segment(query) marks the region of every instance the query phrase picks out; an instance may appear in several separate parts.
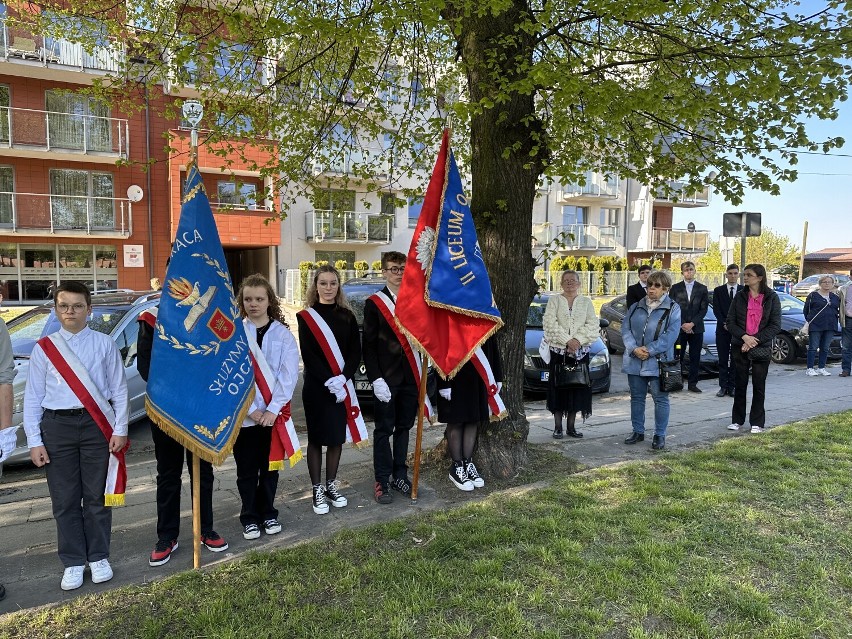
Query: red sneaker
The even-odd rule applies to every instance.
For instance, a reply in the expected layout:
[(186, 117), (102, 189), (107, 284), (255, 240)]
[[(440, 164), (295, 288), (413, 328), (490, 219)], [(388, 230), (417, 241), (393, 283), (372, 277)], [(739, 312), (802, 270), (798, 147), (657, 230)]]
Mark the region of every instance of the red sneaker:
[(158, 540), (154, 550), (149, 559), (149, 566), (159, 566), (167, 563), (170, 559), (172, 553), (178, 548), (178, 544), (177, 540)]
[(219, 536), (214, 530), (207, 533), (202, 533), (201, 538), (201, 542), (206, 548), (212, 552), (221, 552), (227, 550), (229, 546), (226, 541)]

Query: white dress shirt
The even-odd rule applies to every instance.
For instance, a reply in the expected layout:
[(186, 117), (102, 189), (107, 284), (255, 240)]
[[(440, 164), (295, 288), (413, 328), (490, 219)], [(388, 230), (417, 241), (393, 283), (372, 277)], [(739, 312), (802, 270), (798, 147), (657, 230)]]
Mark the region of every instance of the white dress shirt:
[[(270, 402), (267, 406), (260, 392), (256, 392), (253, 402), (247, 413), (252, 414), (255, 410), (268, 411), (277, 415), (283, 406), (291, 401), (297, 383), (299, 368), (299, 350), (295, 339), (288, 327), (277, 321), (271, 319), (271, 324), (263, 338), (261, 350), (275, 378)], [(248, 340), (257, 341), (257, 328), (249, 319), (243, 319)], [(247, 416), (243, 423), (243, 427), (251, 427), (256, 423)]]
[[(111, 402), (116, 418), (113, 435), (127, 436), (129, 408), (126, 376), (118, 349), (110, 336), (91, 330), (88, 326), (75, 335), (61, 328), (58, 332), (77, 357), (102, 395)], [(30, 357), (24, 401), (23, 422), (29, 448), (43, 445), (40, 426), (44, 409), (62, 410), (82, 407), (82, 403), (47, 357), (40, 345), (35, 344)]]
[(692, 292), (695, 282), (695, 280), (690, 281), (692, 282), (687, 282), (684, 280), (687, 297), (688, 300), (691, 300), (691, 296)]

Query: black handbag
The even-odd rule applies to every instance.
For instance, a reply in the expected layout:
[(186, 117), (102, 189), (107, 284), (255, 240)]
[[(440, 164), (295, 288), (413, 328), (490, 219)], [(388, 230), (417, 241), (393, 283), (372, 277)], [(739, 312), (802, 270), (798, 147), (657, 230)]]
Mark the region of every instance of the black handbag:
[(571, 358), (567, 358), (561, 363), (556, 366), (554, 372), (554, 386), (559, 389), (565, 389), (589, 387), (591, 383), (589, 368), (585, 358), (578, 360)]
[[(658, 379), (661, 392), (674, 392), (681, 391), (684, 387), (681, 363), (679, 359), (671, 360), (665, 360), (657, 356), (659, 374)], [(664, 319), (666, 329), (669, 324), (670, 309), (667, 309), (658, 323), (654, 338), (655, 342), (659, 337)]]
[(748, 359), (755, 362), (767, 362), (771, 361), (771, 342), (769, 343), (762, 343), (751, 349), (746, 352)]

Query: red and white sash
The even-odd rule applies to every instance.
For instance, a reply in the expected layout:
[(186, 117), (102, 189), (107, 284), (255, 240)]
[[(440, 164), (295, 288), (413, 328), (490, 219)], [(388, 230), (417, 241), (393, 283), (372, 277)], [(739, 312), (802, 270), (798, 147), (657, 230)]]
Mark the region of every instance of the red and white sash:
[[(273, 429), (269, 459), (269, 471), (283, 469), (283, 459), (287, 459), (291, 468), (302, 458), (301, 447), (291, 415), (291, 405), (289, 401), (280, 410), (273, 425)], [(260, 347), (254, 339), (248, 339), (250, 352), (255, 375), (256, 389), (267, 405), (271, 402), (276, 379)]]
[[(303, 319), (320, 346), (332, 371), (333, 376), (341, 375), (345, 364), (342, 353), (331, 329), (323, 318), (312, 308), (302, 310), (298, 313)], [(346, 441), (351, 442), (356, 446), (367, 440), (368, 434), (352, 380), (348, 379), (345, 384), (346, 397), (344, 401), (347, 417)]]
[(137, 321), (143, 321), (147, 324), (153, 329), (155, 327), (158, 316), (158, 306), (154, 306), (140, 313), (138, 317), (137, 316)]
[[(57, 370), (98, 426), (108, 443), (112, 437), (116, 419), (115, 412), (108, 401), (97, 388), (79, 359), (67, 344), (64, 338), (57, 332), (41, 338), (38, 342), (47, 357)], [(129, 447), (129, 441), (122, 450), (110, 453), (105, 490), (105, 506), (124, 506), (127, 478), (125, 454)]]
[(488, 403), (491, 414), (490, 421), (497, 421), (502, 419), (508, 415), (504, 404), (499, 395), (496, 381), (490, 363), (481, 348), (482, 347), (478, 347), (471, 358), (471, 361), (478, 372), (485, 385), (488, 396)]
[[(421, 378), (421, 370), (422, 362), (420, 353), (412, 347), (410, 341), (401, 331), (394, 320), (395, 312), (395, 303), (385, 294), (380, 291), (367, 298), (373, 300), (379, 310), (394, 333), (401, 346), (411, 370), (419, 390)], [(435, 418), (433, 408), (427, 394), (425, 395), (424, 414), (431, 424)]]

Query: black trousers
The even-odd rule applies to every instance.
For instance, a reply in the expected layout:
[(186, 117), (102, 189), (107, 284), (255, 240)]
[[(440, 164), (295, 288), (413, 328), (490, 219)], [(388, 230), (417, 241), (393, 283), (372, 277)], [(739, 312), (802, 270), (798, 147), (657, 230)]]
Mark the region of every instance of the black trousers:
[[(192, 477), (192, 454), (153, 423), (151, 425), (157, 464), (157, 531), (158, 539), (166, 541), (177, 539), (179, 535), (183, 465), (185, 460), (190, 476), (190, 482)], [(200, 460), (200, 517), (202, 535), (213, 531), (213, 513), (212, 506), (213, 474), (212, 465), (204, 460)]]
[(243, 526), (254, 523), (261, 527), (264, 521), (278, 518), (278, 512), (273, 505), (279, 477), (278, 471), (269, 471), (269, 457), (272, 433), (272, 427), (255, 426), (241, 428), (233, 449), (237, 472), (237, 486), (242, 502), (239, 520)]
[(687, 346), (689, 347), (689, 366), (688, 385), (692, 386), (698, 384), (701, 352), (703, 344), (703, 333), (686, 333), (681, 331), (679, 335), (677, 343), (681, 345), (680, 357), (682, 362), (686, 354)]
[(744, 426), (746, 415), (746, 394), (749, 378), (749, 369), (751, 374), (753, 394), (751, 407), (749, 413), (749, 422), (751, 426), (765, 427), (765, 387), (770, 361), (750, 361), (747, 355), (737, 348), (732, 348), (732, 354), (736, 375), (734, 401), (732, 411), (732, 422)]
[(375, 398), (374, 403), (374, 420), (375, 426), (373, 438), (375, 480), (379, 482), (388, 482), (392, 474), (396, 478), (406, 478), (408, 467), (406, 463), (409, 443), (409, 435), (417, 414), (419, 396), (417, 386), (413, 384), (404, 384), (390, 387), (392, 398), (390, 402), (382, 402)]
[(716, 342), (719, 364), (719, 385), (722, 390), (730, 391), (734, 391), (735, 387), (735, 373), (733, 359), (731, 355), (731, 334), (727, 331), (716, 331)]
[(88, 413), (77, 416), (59, 416), (47, 411), (41, 422), (42, 439), (51, 462), (46, 465), (46, 475), (57, 531), (59, 557), (65, 568), (109, 558), (112, 516), (112, 508), (105, 506), (104, 496), (109, 458), (108, 440)]

